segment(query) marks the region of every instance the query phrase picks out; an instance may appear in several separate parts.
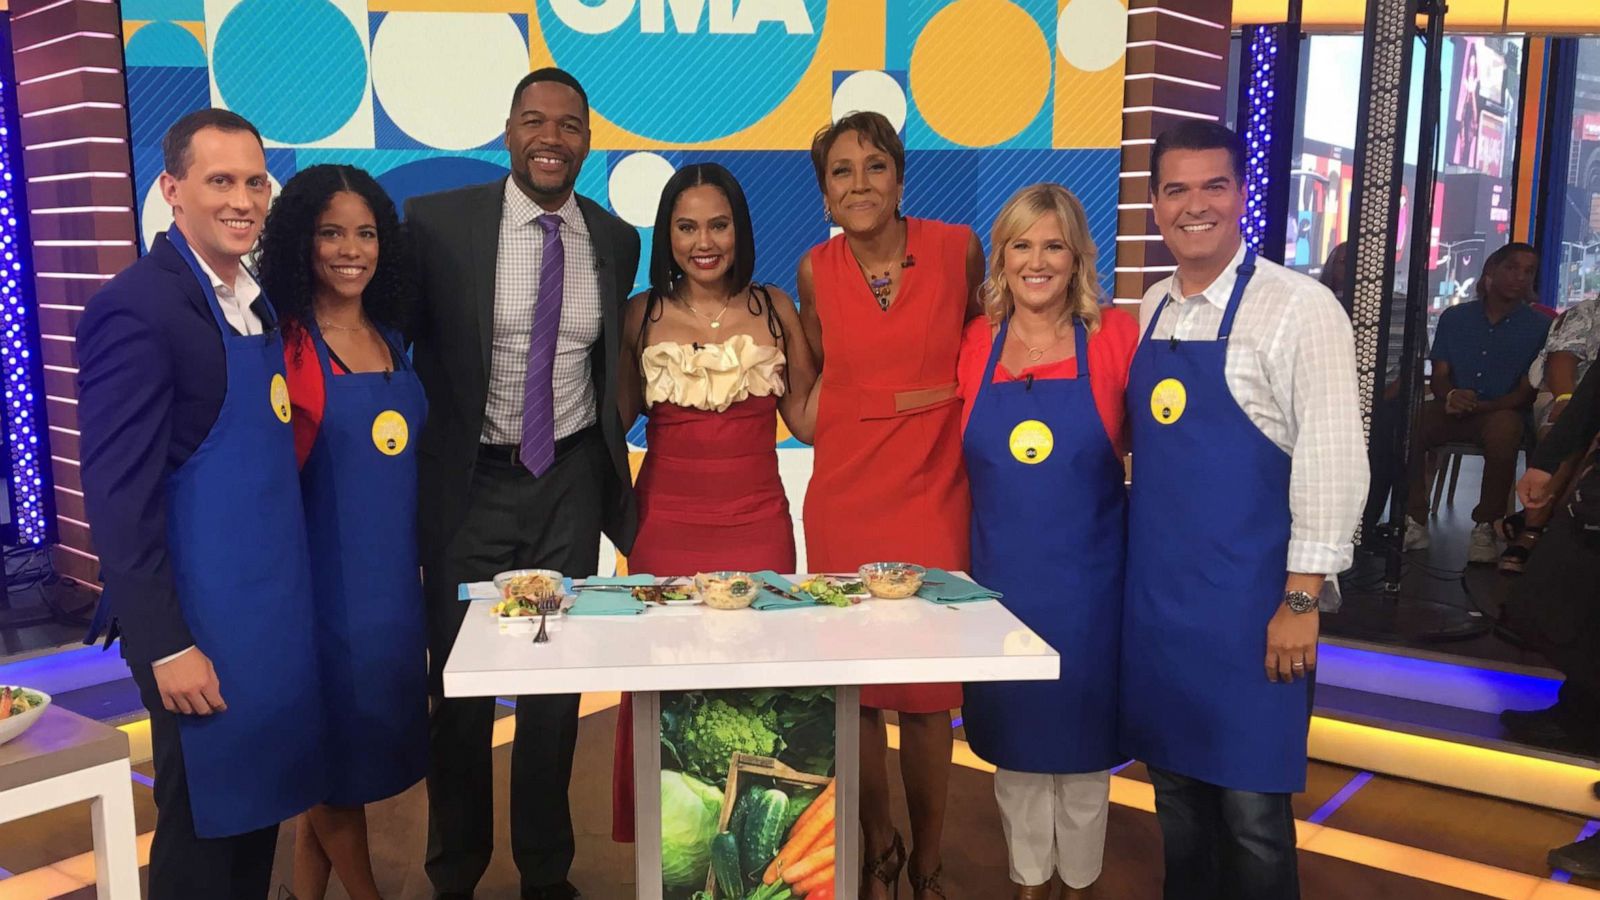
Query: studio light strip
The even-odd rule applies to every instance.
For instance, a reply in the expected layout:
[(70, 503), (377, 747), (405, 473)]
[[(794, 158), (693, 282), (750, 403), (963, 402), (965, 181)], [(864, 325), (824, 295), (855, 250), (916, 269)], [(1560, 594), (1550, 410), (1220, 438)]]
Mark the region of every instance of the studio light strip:
[(1260, 252), (1266, 235), (1268, 219), (1267, 207), (1270, 189), (1275, 88), (1279, 47), (1276, 30), (1270, 27), (1249, 27), (1249, 45), (1245, 55), (1248, 62), (1244, 127), (1246, 186), (1246, 207), (1240, 223), (1244, 241), (1253, 251)]
[(40, 386), (35, 383), (36, 362), (32, 347), (36, 326), (28, 293), (22, 255), (30, 251), (19, 242), (18, 203), (21, 186), (13, 180), (18, 140), (10, 125), (15, 85), (0, 82), (0, 354), (5, 426), (10, 458), (10, 482), (18, 544), (29, 546), (43, 545), (49, 535), (46, 498), (50, 490), (42, 458)]

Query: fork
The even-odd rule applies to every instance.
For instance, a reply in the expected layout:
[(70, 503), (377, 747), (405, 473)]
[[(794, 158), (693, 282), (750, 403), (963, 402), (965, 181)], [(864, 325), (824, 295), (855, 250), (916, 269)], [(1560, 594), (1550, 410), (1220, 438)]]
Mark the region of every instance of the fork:
[(539, 628), (533, 639), (533, 643), (537, 644), (549, 642), (549, 637), (546, 628), (546, 621), (547, 617), (545, 612), (541, 609), (540, 614), (540, 621)]

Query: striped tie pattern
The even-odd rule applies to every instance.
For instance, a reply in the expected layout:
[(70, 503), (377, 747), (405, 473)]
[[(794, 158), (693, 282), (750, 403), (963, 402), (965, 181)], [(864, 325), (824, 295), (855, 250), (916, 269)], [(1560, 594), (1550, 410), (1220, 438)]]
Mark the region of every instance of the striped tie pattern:
[(560, 236), (561, 216), (546, 213), (535, 220), (543, 230), (542, 260), (524, 386), (520, 460), (534, 476), (542, 476), (555, 461), (553, 371), (561, 314), (564, 280), (564, 247)]

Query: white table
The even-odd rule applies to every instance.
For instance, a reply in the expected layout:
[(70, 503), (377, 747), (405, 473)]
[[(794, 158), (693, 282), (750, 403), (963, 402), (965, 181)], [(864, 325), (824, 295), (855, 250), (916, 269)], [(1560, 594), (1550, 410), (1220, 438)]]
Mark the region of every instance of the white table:
[(52, 705), (29, 730), (0, 748), (0, 822), (9, 822), (84, 800), (90, 801), (95, 866), (96, 896), (99, 900), (139, 900), (140, 884), (128, 738), (121, 731)]
[(476, 601), (467, 615), (443, 674), (445, 694), (450, 697), (634, 691), (638, 896), (650, 900), (661, 897), (659, 691), (835, 686), (836, 690), (836, 760), (836, 897), (854, 899), (859, 871), (856, 822), (858, 762), (858, 689), (860, 685), (1057, 679), (1060, 656), (996, 600), (944, 606), (915, 600), (870, 600), (849, 608), (814, 607), (775, 611), (651, 610), (634, 617), (567, 617), (547, 644), (533, 644), (531, 628), (502, 629), (490, 611), (491, 601)]

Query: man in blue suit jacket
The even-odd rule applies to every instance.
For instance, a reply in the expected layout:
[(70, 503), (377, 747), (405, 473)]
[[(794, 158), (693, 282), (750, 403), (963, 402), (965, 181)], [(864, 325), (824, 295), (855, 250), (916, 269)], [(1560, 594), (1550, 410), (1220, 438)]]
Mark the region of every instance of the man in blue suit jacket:
[(117, 276), (88, 303), (77, 333), (83, 486), (105, 589), (89, 640), (117, 637), (151, 717), (158, 816), (150, 866), (150, 899), (262, 898), (268, 892), (278, 823), (323, 798), (315, 762), (321, 741), (320, 720), (294, 713), (319, 686), (311, 648), (309, 572), (280, 341), (270, 306), (241, 260), (259, 235), (271, 191), (260, 135), (248, 121), (228, 111), (207, 109), (180, 118), (164, 137), (163, 197), (174, 207), (174, 229), (155, 238), (148, 254)]

